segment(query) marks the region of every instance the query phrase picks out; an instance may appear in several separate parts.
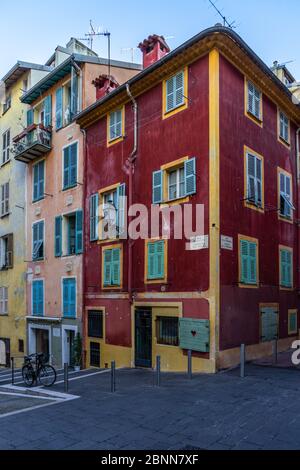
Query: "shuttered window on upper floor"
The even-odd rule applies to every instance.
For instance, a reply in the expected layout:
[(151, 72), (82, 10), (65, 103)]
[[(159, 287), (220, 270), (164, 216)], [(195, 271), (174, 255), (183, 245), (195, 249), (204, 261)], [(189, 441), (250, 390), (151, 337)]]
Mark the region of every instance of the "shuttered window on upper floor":
[(32, 283), (32, 315), (35, 316), (44, 316), (44, 281), (42, 280), (34, 280)]
[(282, 218), (292, 219), (293, 213), (295, 209), (292, 198), (292, 179), (290, 175), (280, 171), (279, 173), (280, 195), (280, 204), (279, 213)]
[(165, 280), (165, 272), (166, 268), (165, 263), (165, 252), (166, 246), (165, 248), (166, 240), (158, 240), (160, 241), (147, 242), (146, 245), (147, 254), (146, 252), (147, 274), (147, 280)]
[(291, 142), (290, 141), (290, 122), (287, 116), (281, 111), (279, 111), (279, 137), (287, 143)]
[(247, 171), (247, 202), (253, 204), (261, 208), (263, 205), (263, 160), (256, 155), (252, 155), (251, 153), (247, 153), (246, 157), (247, 159), (246, 165)]
[(98, 239), (98, 215), (99, 197), (98, 193), (91, 195), (90, 200), (90, 241), (97, 241)]
[(0, 206), (0, 216), (3, 217), (7, 216), (9, 213), (10, 209), (10, 205), (9, 201), (10, 197), (10, 187), (9, 182), (6, 183), (0, 186), (1, 205)]
[(121, 287), (121, 247), (116, 248), (108, 249), (103, 249), (102, 253), (103, 255), (103, 287)]
[(280, 248), (280, 287), (285, 288), (292, 288), (293, 286), (293, 251), (291, 250), (282, 248), (281, 250)]
[(261, 121), (262, 119), (262, 94), (254, 84), (250, 81), (248, 81), (247, 84), (247, 112), (249, 113), (256, 118)]
[(63, 189), (66, 190), (75, 187), (77, 184), (77, 176), (78, 154), (78, 145), (79, 144), (75, 143), (63, 149)]
[(44, 244), (44, 240), (45, 236), (44, 231), (44, 221), (40, 221), (34, 224), (33, 223), (32, 232), (32, 257), (33, 261), (43, 260), (45, 255)]
[(35, 202), (40, 200), (44, 198), (45, 192), (45, 160), (43, 160), (33, 166), (33, 202)]
[(115, 140), (123, 137), (123, 109), (119, 109), (115, 111), (114, 111), (109, 114), (109, 123), (108, 127), (109, 137), (109, 142), (111, 142)]
[(165, 93), (165, 113), (168, 113), (184, 105), (186, 100), (185, 93), (185, 75), (184, 71), (177, 72), (177, 74), (165, 81), (165, 88), (166, 86)]
[(63, 279), (62, 287), (63, 291), (63, 300), (62, 298), (63, 304), (63, 316), (64, 318), (75, 319), (76, 317), (76, 295), (77, 297), (76, 288), (76, 279), (74, 278), (67, 278)]
[(253, 242), (246, 239), (240, 239), (240, 283), (247, 285), (258, 285), (258, 243), (253, 241)]
[(8, 129), (2, 136), (2, 164), (4, 164), (10, 160), (10, 148), (11, 140), (10, 133), (10, 129)]
[(7, 315), (8, 313), (8, 288), (6, 287), (0, 287), (0, 315)]

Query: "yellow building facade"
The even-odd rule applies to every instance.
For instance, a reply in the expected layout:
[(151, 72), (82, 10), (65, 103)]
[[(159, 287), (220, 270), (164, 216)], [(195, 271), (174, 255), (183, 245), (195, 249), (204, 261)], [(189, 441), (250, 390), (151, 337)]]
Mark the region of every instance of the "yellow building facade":
[(14, 137), (21, 133), (26, 126), (28, 106), (20, 102), (21, 95), (50, 71), (50, 67), (22, 62), (18, 62), (2, 79), (0, 85), (1, 92), (0, 97), (0, 366), (9, 366), (12, 357), (22, 357), (26, 352), (26, 271), (27, 267), (25, 258), (26, 234), (25, 226), (26, 214), (26, 165), (16, 161), (14, 157)]

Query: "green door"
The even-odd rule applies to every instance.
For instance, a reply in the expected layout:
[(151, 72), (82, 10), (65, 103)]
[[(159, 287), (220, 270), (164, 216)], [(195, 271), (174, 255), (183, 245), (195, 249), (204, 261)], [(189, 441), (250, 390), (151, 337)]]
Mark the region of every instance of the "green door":
[(152, 368), (152, 313), (151, 309), (137, 309), (135, 315), (135, 366), (137, 367)]

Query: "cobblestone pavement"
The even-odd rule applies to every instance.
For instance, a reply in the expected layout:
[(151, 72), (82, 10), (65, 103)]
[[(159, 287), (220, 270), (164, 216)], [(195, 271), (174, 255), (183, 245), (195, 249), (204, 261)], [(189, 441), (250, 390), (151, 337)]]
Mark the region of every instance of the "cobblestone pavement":
[[(77, 449), (128, 450), (181, 450), (187, 447), (198, 449), (221, 450), (237, 449), (300, 449), (300, 371), (270, 368), (248, 365), (246, 379), (240, 379), (238, 371), (225, 372), (215, 376), (197, 375), (190, 382), (185, 375), (162, 374), (161, 388), (154, 387), (154, 373), (141, 370), (117, 371), (117, 393), (110, 394), (110, 373), (99, 374), (70, 382), (70, 393), (79, 396), (77, 400), (64, 402), (8, 417), (0, 418), (0, 449), (38, 449), (73, 450)], [(63, 384), (54, 386), (54, 391), (63, 392)]]

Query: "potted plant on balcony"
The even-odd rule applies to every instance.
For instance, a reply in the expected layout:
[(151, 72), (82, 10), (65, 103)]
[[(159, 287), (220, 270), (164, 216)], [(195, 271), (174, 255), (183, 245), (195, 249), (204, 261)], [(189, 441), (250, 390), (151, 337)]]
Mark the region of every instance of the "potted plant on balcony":
[(77, 372), (79, 372), (81, 368), (82, 362), (82, 339), (80, 333), (78, 332), (74, 340), (74, 344), (73, 348), (74, 354), (74, 370)]

